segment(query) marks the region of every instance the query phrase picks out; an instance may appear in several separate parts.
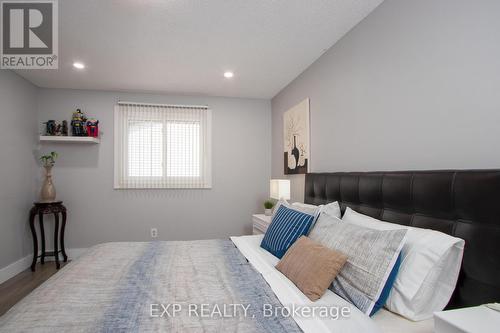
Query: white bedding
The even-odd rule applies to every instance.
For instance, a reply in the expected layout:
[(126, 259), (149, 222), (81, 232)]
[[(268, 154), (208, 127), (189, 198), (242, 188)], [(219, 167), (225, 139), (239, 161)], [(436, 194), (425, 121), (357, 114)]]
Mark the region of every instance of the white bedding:
[(372, 318), (376, 323), (383, 333), (429, 333), (434, 332), (433, 318), (421, 321), (415, 322), (405, 318), (399, 315), (389, 311), (385, 309), (380, 309)]
[(230, 238), (240, 251), (254, 267), (262, 275), (283, 305), (295, 304), (304, 306), (311, 305), (317, 306), (326, 305), (346, 306), (351, 309), (349, 318), (332, 319), (315, 317), (311, 318), (292, 317), (305, 333), (328, 332), (356, 333), (361, 332), (375, 332), (394, 333), (398, 332), (417, 333), (429, 333), (433, 331), (433, 320), (429, 320), (418, 322), (413, 322), (383, 309), (371, 318), (367, 316), (349, 303), (328, 289), (322, 298), (315, 302), (311, 302), (296, 286), (274, 267), (280, 260), (259, 246), (264, 235), (232, 237)]

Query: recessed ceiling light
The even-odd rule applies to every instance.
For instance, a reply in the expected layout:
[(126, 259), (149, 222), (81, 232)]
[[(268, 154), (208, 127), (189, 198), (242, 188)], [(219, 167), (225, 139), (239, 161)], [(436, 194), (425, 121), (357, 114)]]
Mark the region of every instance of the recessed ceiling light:
[(73, 64), (73, 68), (74, 67), (78, 69), (84, 69), (85, 67), (85, 65), (83, 63), (79, 62), (74, 62)]
[(228, 71), (224, 73), (224, 77), (227, 78), (231, 78), (235, 75), (233, 74), (235, 73), (231, 72)]

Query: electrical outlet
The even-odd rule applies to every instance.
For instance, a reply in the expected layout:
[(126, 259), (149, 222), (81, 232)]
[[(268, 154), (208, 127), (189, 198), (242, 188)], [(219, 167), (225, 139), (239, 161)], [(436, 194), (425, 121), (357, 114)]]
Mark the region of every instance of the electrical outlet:
[(151, 228), (150, 233), (151, 231), (151, 238), (157, 238), (158, 236), (158, 232), (157, 228)]

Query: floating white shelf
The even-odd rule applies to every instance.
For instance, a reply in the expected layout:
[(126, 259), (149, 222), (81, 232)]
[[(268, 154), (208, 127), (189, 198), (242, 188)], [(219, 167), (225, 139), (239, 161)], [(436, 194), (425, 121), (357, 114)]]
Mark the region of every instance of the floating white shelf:
[(40, 138), (39, 138), (41, 142), (49, 142), (70, 143), (79, 143), (96, 144), (100, 143), (100, 139), (98, 138), (92, 137), (88, 137), (66, 136), (42, 136), (41, 134)]

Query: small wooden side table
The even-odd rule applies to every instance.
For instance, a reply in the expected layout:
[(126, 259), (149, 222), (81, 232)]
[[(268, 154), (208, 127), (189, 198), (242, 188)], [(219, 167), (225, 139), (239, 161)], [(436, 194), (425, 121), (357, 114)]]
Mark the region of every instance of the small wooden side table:
[[(56, 202), (35, 202), (34, 205), (30, 211), (30, 215), (29, 219), (31, 232), (32, 232), (34, 249), (33, 259), (31, 269), (34, 273), (37, 260), (39, 257), (42, 265), (45, 263), (45, 257), (50, 256), (55, 256), (56, 268), (60, 269), (59, 256), (59, 252), (61, 252), (65, 263), (67, 260), (64, 243), (64, 237), (67, 213), (66, 212), (66, 208), (60, 200)], [(45, 237), (43, 217), (46, 214), (53, 214), (55, 219), (54, 234), (54, 251), (48, 252), (45, 251)], [(39, 219), (41, 238), (41, 244), (42, 248), (41, 255), (38, 255), (38, 243), (35, 225), (35, 218), (38, 214)], [(62, 216), (62, 223), (60, 237), (59, 239), (59, 212)], [(58, 241), (60, 241), (61, 246), (61, 250), (58, 249)]]

